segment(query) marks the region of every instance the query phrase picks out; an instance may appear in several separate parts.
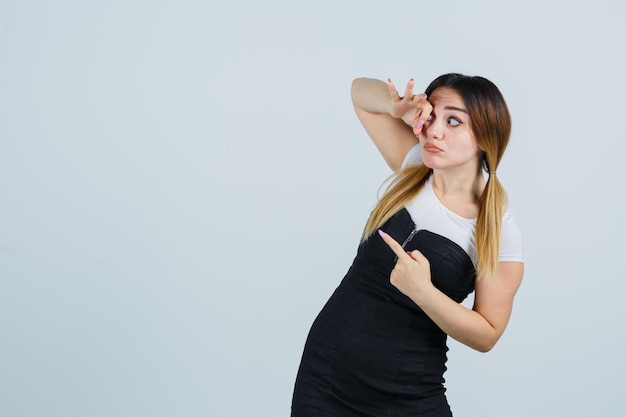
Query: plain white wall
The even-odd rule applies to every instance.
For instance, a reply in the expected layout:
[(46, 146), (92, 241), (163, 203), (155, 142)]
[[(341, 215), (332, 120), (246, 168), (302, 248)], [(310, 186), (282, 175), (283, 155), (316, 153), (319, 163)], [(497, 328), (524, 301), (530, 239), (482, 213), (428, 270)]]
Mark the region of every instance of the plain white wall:
[(491, 78), (507, 97), (514, 123), (512, 142), (499, 171), (525, 239), (526, 274), (509, 328), (493, 352), (483, 355), (450, 341), (448, 397), (456, 416), (620, 416), (626, 406), (623, 388), (626, 319), (621, 303), (626, 286), (620, 260), (624, 247), (624, 83), (622, 3), (616, 1), (487, 1), (290, 2), (142, 1), (3, 1), (0, 11), (0, 416), (287, 416), (292, 388), (308, 327), (349, 266), (377, 190), (389, 172), (355, 118), (349, 99), (350, 81), (357, 76), (392, 78), (400, 85), (413, 76), (423, 89), (438, 74), (454, 71)]

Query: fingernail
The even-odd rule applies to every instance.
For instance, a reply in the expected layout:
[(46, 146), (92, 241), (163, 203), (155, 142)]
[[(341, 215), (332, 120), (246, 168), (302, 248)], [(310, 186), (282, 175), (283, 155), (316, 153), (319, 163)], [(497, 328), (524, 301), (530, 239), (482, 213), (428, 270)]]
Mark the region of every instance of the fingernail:
[(418, 123), (417, 124), (417, 128), (421, 128), (424, 124), (424, 121), (420, 119)]
[(380, 229), (378, 229), (378, 232), (381, 237), (383, 237), (387, 234), (384, 232)]

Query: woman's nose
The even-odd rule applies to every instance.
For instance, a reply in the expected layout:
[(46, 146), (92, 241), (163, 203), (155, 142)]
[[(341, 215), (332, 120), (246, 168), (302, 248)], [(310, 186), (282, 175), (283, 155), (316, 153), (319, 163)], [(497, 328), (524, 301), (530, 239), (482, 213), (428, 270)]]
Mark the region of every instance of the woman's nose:
[(426, 135), (434, 139), (442, 139), (444, 130), (443, 122), (437, 119), (426, 122), (425, 127), (424, 125)]

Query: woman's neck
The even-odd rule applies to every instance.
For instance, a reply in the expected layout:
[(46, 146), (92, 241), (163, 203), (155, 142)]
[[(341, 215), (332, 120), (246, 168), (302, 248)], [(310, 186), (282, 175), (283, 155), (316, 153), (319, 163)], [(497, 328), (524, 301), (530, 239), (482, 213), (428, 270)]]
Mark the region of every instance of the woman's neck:
[(486, 184), (482, 171), (479, 166), (478, 172), (438, 170), (433, 170), (433, 188), (436, 195), (443, 204), (451, 210), (464, 217), (469, 218), (473, 218), (477, 217), (478, 209), (478, 203)]

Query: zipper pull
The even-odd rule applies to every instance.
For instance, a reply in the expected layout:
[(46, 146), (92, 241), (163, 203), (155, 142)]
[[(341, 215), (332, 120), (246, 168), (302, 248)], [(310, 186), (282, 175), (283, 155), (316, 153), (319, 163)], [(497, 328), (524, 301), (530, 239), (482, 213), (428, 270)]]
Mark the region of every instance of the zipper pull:
[[(418, 231), (418, 228), (416, 224), (415, 226), (409, 235), (404, 241), (401, 246), (402, 246), (403, 249), (413, 238)], [(395, 256), (394, 261), (395, 262), (399, 259), (397, 258), (399, 257)]]
[(416, 225), (413, 230), (412, 230), (410, 234), (405, 240), (402, 244), (403, 249), (411, 240), (412, 240), (414, 236), (418, 231), (418, 229)]

